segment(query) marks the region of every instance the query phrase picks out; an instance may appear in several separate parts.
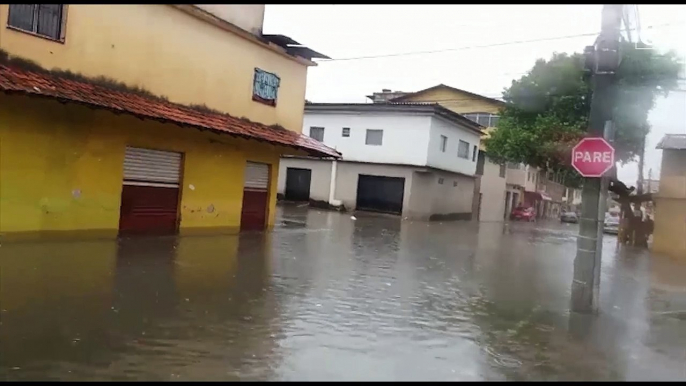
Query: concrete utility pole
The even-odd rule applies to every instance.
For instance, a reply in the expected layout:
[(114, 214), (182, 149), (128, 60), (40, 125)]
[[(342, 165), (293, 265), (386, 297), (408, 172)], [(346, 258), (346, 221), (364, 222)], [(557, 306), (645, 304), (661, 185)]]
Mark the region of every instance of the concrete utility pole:
[[(591, 313), (597, 311), (602, 243), (602, 230), (604, 219), (604, 209), (608, 186), (606, 178), (585, 178), (582, 193), (582, 205), (579, 234), (577, 244), (577, 253), (574, 263), (574, 276), (572, 286), (571, 308), (572, 312)], [(607, 4), (603, 6), (601, 32), (593, 49), (587, 48), (586, 55), (593, 55), (590, 61), (593, 80), (593, 89), (588, 134), (594, 137), (605, 137), (612, 134), (612, 111), (614, 104), (612, 89), (615, 72), (619, 65), (620, 57), (619, 50), (623, 5)]]

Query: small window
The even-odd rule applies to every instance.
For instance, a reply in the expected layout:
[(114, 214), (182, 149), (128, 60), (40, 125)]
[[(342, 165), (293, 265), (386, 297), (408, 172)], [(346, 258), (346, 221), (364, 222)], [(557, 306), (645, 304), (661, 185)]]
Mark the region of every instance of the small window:
[(477, 120), (478, 123), (483, 126), (488, 127), (489, 127), (490, 123), (490, 115), (488, 114), (479, 114)]
[(350, 128), (345, 127), (343, 128), (342, 129), (342, 137), (350, 137)]
[(459, 182), (455, 181), (453, 183), (453, 187), (457, 187), (458, 183)]
[(506, 164), (504, 163), (500, 165), (499, 176), (503, 178), (505, 178), (506, 174)]
[(440, 148), (441, 152), (445, 152), (447, 147), (447, 142), (448, 138), (446, 136), (442, 135), (440, 137)]
[(497, 115), (491, 115), (490, 122), (490, 127), (497, 127), (499, 120), (499, 116)]
[(468, 113), (470, 114), (464, 114), (463, 116), (468, 119), (474, 122), (478, 122), (477, 121), (478, 114)]
[(465, 159), (469, 159), (469, 155), (470, 145), (469, 143), (461, 140), (459, 140), (458, 146), (458, 150), (457, 157)]
[(366, 132), (366, 139), (365, 144), (369, 145), (382, 146), (383, 130), (377, 130), (367, 129)]
[(310, 127), (310, 137), (318, 141), (323, 142), (324, 136), (324, 127)]
[(475, 162), (476, 162), (478, 149), (476, 145), (475, 144), (473, 148), (472, 161)]
[(438, 184), (444, 184), (444, 178), (438, 178)]
[(9, 9), (8, 26), (25, 31), (37, 34), (53, 40), (61, 41), (63, 37), (62, 33), (64, 8), (64, 4), (10, 4)]

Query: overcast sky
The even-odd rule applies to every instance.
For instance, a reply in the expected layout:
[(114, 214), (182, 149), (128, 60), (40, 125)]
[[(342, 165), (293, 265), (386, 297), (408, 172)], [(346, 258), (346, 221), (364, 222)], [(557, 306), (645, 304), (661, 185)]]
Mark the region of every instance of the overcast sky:
[[(322, 62), (308, 73), (307, 99), (316, 102), (366, 102), (365, 96), (384, 88), (403, 91), (416, 91), (442, 83), (491, 97), (500, 97), (502, 90), (529, 70), (537, 58), (549, 58), (555, 52), (576, 52), (593, 43), (600, 26), (601, 5), (266, 5), (264, 32), (284, 34), (337, 60)], [(686, 57), (686, 5), (640, 5), (638, 9), (643, 37), (661, 50), (673, 49)], [(658, 174), (661, 154), (654, 146), (665, 133), (686, 133), (686, 91), (680, 91), (658, 101), (650, 117), (653, 128), (647, 142), (645, 176), (652, 167), (654, 177)], [(637, 173), (636, 163), (620, 168), (619, 178), (632, 185), (636, 183)], [(408, 55), (398, 54), (424, 52)]]

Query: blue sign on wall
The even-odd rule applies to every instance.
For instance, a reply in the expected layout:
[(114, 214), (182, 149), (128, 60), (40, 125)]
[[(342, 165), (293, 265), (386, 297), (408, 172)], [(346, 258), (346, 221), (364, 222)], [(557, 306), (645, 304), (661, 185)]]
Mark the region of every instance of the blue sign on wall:
[(275, 74), (267, 72), (257, 68), (255, 68), (253, 94), (253, 99), (267, 104), (274, 105), (276, 104), (277, 95), (280, 82), (280, 78)]

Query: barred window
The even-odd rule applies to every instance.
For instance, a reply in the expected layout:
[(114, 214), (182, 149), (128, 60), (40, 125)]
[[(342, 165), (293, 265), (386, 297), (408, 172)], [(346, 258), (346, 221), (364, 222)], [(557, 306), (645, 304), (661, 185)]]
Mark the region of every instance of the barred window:
[(40, 35), (55, 40), (61, 40), (62, 36), (62, 28), (64, 4), (9, 4), (9, 12), (8, 25), (15, 28)]
[(473, 113), (467, 113), (463, 114), (463, 116), (483, 126), (488, 127), (497, 127), (498, 122), (500, 117), (496, 114), (481, 112), (475, 112)]

